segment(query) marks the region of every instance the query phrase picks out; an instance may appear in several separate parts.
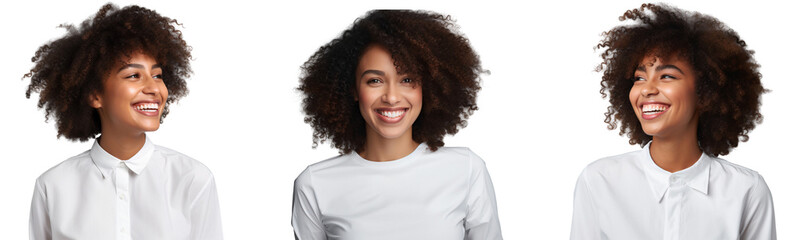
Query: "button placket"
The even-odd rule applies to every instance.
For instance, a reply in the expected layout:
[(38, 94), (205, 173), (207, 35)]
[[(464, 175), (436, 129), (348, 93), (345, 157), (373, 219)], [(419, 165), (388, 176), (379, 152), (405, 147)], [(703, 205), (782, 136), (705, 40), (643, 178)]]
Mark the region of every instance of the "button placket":
[(131, 239), (130, 222), (130, 213), (129, 190), (129, 185), (130, 171), (124, 162), (119, 162), (118, 166), (115, 169), (115, 185), (117, 197), (116, 204), (117, 228), (118, 230), (117, 239)]
[(665, 219), (664, 240), (676, 240), (680, 239), (681, 211), (682, 203), (685, 191), (685, 186), (682, 177), (676, 174), (672, 174), (669, 178), (669, 186), (668, 193), (665, 197)]

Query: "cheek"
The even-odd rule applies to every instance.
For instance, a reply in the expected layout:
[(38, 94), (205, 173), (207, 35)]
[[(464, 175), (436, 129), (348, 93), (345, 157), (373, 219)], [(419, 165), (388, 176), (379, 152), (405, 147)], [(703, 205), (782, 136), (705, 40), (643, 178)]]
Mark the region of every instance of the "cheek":
[(168, 99), (168, 95), (169, 95), (168, 89), (165, 84), (164, 82), (160, 82), (158, 86), (159, 89), (161, 94), (163, 95), (162, 97), (164, 101)]
[(698, 98), (695, 93), (695, 91), (691, 91), (684, 96), (683, 97), (689, 108), (690, 112), (694, 113), (695, 114), (697, 108)]
[(630, 91), (628, 95), (628, 99), (633, 107), (633, 109), (637, 109), (636, 108), (637, 101), (641, 94), (640, 93), (640, 87), (637, 87), (633, 85), (633, 86), (630, 90)]
[(411, 102), (413, 106), (418, 107), (416, 108), (421, 109), (422, 105), (422, 92), (421, 88), (417, 87), (414, 92), (413, 91), (411, 97)]
[(368, 108), (377, 100), (378, 100), (379, 95), (376, 91), (370, 90), (366, 88), (361, 88), (357, 91), (358, 97), (358, 101), (361, 108)]
[(104, 93), (105, 101), (113, 105), (129, 105), (132, 98), (135, 96), (136, 92), (134, 88), (120, 83), (115, 84), (109, 84), (105, 86)]
[(678, 102), (683, 108), (689, 112), (694, 111), (697, 104), (697, 97), (694, 89), (690, 87), (686, 86), (677, 86), (679, 87), (674, 87), (666, 89), (665, 93), (666, 97), (673, 101)]

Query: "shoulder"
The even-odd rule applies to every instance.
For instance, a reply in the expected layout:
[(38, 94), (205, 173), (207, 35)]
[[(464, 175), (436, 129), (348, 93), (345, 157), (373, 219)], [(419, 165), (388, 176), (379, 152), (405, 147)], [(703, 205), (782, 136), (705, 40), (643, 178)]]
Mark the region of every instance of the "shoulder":
[(213, 174), (208, 167), (197, 160), (179, 152), (159, 145), (155, 145), (154, 154), (159, 155), (154, 157), (159, 157), (163, 162), (152, 162), (149, 164), (162, 164), (164, 168), (175, 174), (189, 177), (208, 180), (213, 178)]
[(605, 174), (609, 174), (630, 169), (637, 169), (641, 166), (638, 165), (638, 160), (643, 157), (642, 154), (643, 154), (642, 150), (635, 151), (629, 152), (623, 154), (606, 157), (597, 160), (589, 164), (583, 171), (583, 175), (587, 174), (592, 175), (596, 174), (599, 175)]
[(644, 151), (640, 150), (602, 158), (591, 163), (583, 169), (579, 177), (578, 184), (585, 184), (591, 188), (608, 187), (617, 184), (636, 182), (640, 179), (644, 179), (644, 172), (642, 162), (644, 158)]
[(753, 187), (761, 184), (765, 185), (763, 178), (758, 172), (732, 162), (719, 158), (711, 158), (710, 174), (710, 178), (720, 181), (724, 181), (733, 186), (742, 186)]
[(432, 151), (428, 150), (427, 156), (431, 158), (450, 161), (468, 165), (475, 168), (485, 168), (485, 163), (482, 158), (481, 158), (467, 147), (439, 147), (436, 151)]
[(310, 165), (306, 167), (304, 171), (302, 171), (296, 179), (295, 182), (296, 185), (307, 185), (311, 184), (311, 179), (313, 174), (319, 171), (330, 170), (337, 168), (349, 162), (352, 158), (351, 154), (356, 154), (354, 153), (349, 153), (332, 157)]
[[(772, 198), (770, 190), (761, 174), (755, 171), (737, 164), (725, 160), (720, 158), (711, 158), (710, 175), (710, 191), (721, 191), (730, 196), (736, 197), (743, 196), (747, 204), (755, 205), (756, 204), (765, 204), (768, 202), (772, 202)], [(715, 183), (715, 187), (711, 186)]]
[(469, 157), (473, 155), (475, 155), (475, 153), (467, 147), (441, 147), (437, 149), (436, 150), (436, 151), (431, 152), (430, 150), (426, 150), (431, 154), (435, 154), (452, 157)]
[(718, 171), (726, 174), (730, 174), (734, 176), (739, 177), (754, 179), (760, 177), (760, 174), (757, 172), (748, 168), (735, 163), (730, 162), (721, 158), (711, 158), (712, 167), (716, 167)]
[(442, 147), (437, 149), (437, 151), (428, 153), (427, 157), (441, 162), (444, 168), (452, 170), (453, 169), (459, 169), (466, 172), (472, 176), (478, 176), (488, 171), (484, 160), (467, 147)]
[(39, 182), (44, 183), (42, 184), (57, 182), (67, 177), (86, 174), (85, 171), (92, 168), (88, 168), (93, 164), (89, 155), (90, 149), (75, 156), (69, 158), (65, 160), (41, 174), (37, 180)]
[(304, 172), (320, 171), (323, 170), (337, 167), (349, 163), (352, 159), (352, 155), (357, 153), (347, 153), (349, 154), (344, 154), (329, 158), (312, 164), (307, 167)]

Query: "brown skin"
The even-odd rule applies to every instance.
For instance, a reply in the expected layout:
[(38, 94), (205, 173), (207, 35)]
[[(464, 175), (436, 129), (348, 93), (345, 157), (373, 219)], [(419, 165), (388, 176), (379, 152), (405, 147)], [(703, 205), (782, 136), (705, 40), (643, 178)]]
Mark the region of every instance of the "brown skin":
[[(90, 94), (90, 105), (99, 112), (101, 123), (101, 137), (99, 141), (100, 146), (110, 154), (119, 159), (124, 160), (130, 159), (143, 147), (146, 137), (144, 132), (157, 130), (160, 125), (160, 120), (168, 95), (168, 91), (162, 79), (162, 69), (152, 57), (139, 52), (131, 55), (129, 60), (119, 64), (113, 68), (119, 71), (107, 73), (107, 77), (103, 82), (103, 92)], [(156, 103), (158, 107), (155, 115), (146, 115), (136, 110), (134, 106), (144, 103)]]
[[(366, 139), (364, 149), (358, 153), (362, 158), (372, 161), (389, 161), (403, 158), (415, 150), (419, 143), (413, 140), (412, 127), (422, 108), (422, 87), (411, 79), (408, 74), (398, 72), (390, 53), (382, 45), (372, 45), (365, 50), (357, 68), (356, 76), (360, 76), (356, 81), (357, 94), (355, 98), (359, 104), (361, 114), (367, 124), (366, 129)], [(395, 117), (400, 121), (385, 121), (379, 111), (405, 111), (400, 117)]]
[[(692, 166), (700, 157), (702, 152), (698, 145), (697, 136), (698, 121), (695, 85), (696, 77), (691, 64), (679, 58), (663, 59), (650, 55), (643, 59), (634, 74), (635, 80), (629, 95), (629, 100), (635, 113), (641, 124), (643, 131), (653, 139), (650, 148), (650, 153), (653, 160), (659, 167), (670, 172), (676, 172)], [(650, 119), (643, 118), (642, 105), (663, 105), (667, 107), (662, 114), (658, 115), (653, 112), (648, 112), (649, 116), (656, 116)]]
[(45, 109), (46, 119), (55, 118), (58, 135), (74, 141), (88, 141), (104, 131), (106, 121), (101, 119), (100, 112), (90, 103), (91, 95), (104, 93), (109, 73), (117, 73), (121, 64), (130, 59), (134, 53), (144, 53), (161, 65), (162, 75), (162, 82), (170, 91), (162, 105), (166, 106), (161, 112), (159, 121), (163, 120), (168, 112), (168, 103), (173, 103), (188, 93), (186, 80), (191, 72), (190, 63), (190, 48), (182, 38), (182, 34), (177, 28), (180, 24), (175, 20), (160, 15), (155, 11), (137, 6), (128, 6), (120, 9), (112, 4), (105, 4), (95, 15), (78, 25), (61, 24), (68, 31), (63, 37), (54, 40), (40, 47), (32, 59), (35, 65), (25, 77), (30, 78), (30, 84), (25, 94), (29, 99), (32, 93), (39, 93), (38, 107)]
[[(596, 46), (603, 51), (601, 55), (603, 62), (596, 69), (603, 72), (600, 93), (605, 97), (609, 96), (610, 105), (605, 114), (605, 121), (610, 129), (620, 129), (619, 134), (628, 136), (630, 144), (645, 145), (654, 139), (653, 148), (658, 144), (656, 138), (648, 132), (632, 104), (629, 96), (634, 83), (633, 75), (646, 57), (651, 55), (661, 59), (679, 59), (688, 63), (692, 68), (695, 84), (695, 90), (696, 140), (701, 151), (710, 156), (726, 155), (741, 141), (747, 141), (749, 132), (763, 119), (760, 110), (762, 94), (766, 91), (761, 84), (761, 75), (758, 71), (759, 66), (753, 58), (753, 53), (736, 32), (715, 18), (696, 12), (690, 12), (660, 4), (643, 4), (640, 8), (628, 10), (618, 19), (632, 23), (621, 25), (603, 33), (603, 40)], [(688, 140), (685, 144), (692, 146), (692, 132), (687, 132)], [(695, 154), (691, 151), (683, 154), (689, 156)], [(670, 169), (678, 169), (682, 166), (674, 166)], [(672, 146), (667, 148), (681, 150)]]
[(451, 17), (424, 11), (398, 10), (375, 10), (356, 20), (352, 26), (337, 38), (320, 48), (303, 66), (298, 89), (303, 95), (303, 110), (306, 115), (304, 121), (312, 126), (314, 147), (326, 141), (342, 153), (361, 152), (365, 150), (367, 138), (367, 125), (358, 102), (351, 96), (356, 92), (357, 77), (356, 71), (365, 49), (374, 44), (382, 45), (390, 54), (397, 71), (408, 75), (422, 87), (422, 109), (412, 127), (412, 140), (418, 143), (426, 143), (432, 152), (444, 145), (443, 138), (448, 134), (453, 135), (466, 125), (468, 117), (477, 109), (476, 101), (477, 93), (480, 89), (479, 77), (482, 72), (479, 59), (466, 38), (455, 31), (456, 26)]

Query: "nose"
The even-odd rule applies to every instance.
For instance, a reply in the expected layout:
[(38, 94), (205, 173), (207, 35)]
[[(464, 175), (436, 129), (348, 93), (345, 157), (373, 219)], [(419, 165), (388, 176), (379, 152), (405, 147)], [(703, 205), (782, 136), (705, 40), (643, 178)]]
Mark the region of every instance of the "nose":
[(142, 89), (143, 93), (148, 94), (156, 95), (160, 93), (160, 89), (158, 86), (158, 80), (152, 77), (152, 76), (146, 75), (143, 80), (144, 82), (144, 88)]
[(381, 98), (382, 102), (386, 103), (390, 105), (395, 105), (400, 102), (400, 99), (398, 89), (396, 86), (392, 86), (391, 83), (384, 88), (384, 93)]
[(641, 91), (641, 95), (645, 97), (646, 96), (655, 95), (659, 93), (659, 89), (657, 87), (657, 81), (651, 80), (652, 81), (648, 81), (644, 84), (643, 85)]

